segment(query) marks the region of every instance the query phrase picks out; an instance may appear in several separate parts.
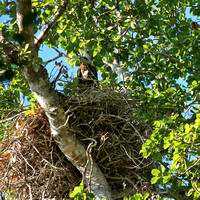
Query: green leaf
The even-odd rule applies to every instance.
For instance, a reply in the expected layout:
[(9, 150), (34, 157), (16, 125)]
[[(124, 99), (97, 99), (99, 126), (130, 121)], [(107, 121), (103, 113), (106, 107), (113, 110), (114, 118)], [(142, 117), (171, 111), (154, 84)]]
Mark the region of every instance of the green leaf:
[(91, 199), (95, 197), (95, 195), (91, 193), (87, 193), (87, 197), (91, 198)]
[(95, 51), (93, 53), (93, 57), (95, 57), (98, 53), (99, 52)]
[(29, 45), (29, 43), (27, 43), (26, 45), (25, 43), (24, 52), (27, 52)]
[(166, 149), (172, 145), (172, 143), (169, 139), (165, 137), (164, 140), (164, 144), (163, 148)]
[(148, 198), (149, 194), (148, 192), (144, 194), (143, 199), (146, 200)]
[(64, 84), (60, 82), (58, 84), (59, 86), (63, 86)]
[(145, 4), (148, 5), (149, 3), (149, 1), (147, 0), (145, 0)]
[(169, 176), (164, 176), (163, 181), (164, 184), (168, 182), (169, 182), (170, 178), (171, 180), (171, 175), (167, 175)]
[(61, 42), (67, 42), (67, 39), (61, 35), (60, 38)]
[(57, 29), (57, 33), (59, 33), (59, 34), (63, 32), (63, 29)]
[(134, 200), (142, 200), (143, 199), (142, 194), (137, 193), (137, 194), (134, 195)]
[(151, 6), (151, 7), (156, 10), (158, 11), (158, 8), (154, 5)]
[(43, 62), (42, 58), (38, 57), (34, 57), (33, 60), (34, 63), (41, 64)]
[(162, 154), (159, 152), (152, 152), (152, 156), (154, 160), (155, 161), (162, 160)]
[(158, 182), (160, 180), (158, 179), (162, 179), (159, 177), (153, 177), (151, 180), (151, 184), (154, 184)]
[(109, 30), (113, 29), (113, 26), (111, 26), (106, 29)]
[(154, 169), (151, 171), (152, 175), (156, 176), (160, 175), (160, 171), (158, 169)]
[(76, 40), (76, 36), (72, 36), (71, 38), (71, 42), (74, 43)]
[(32, 63), (32, 66), (35, 72), (38, 72), (39, 70), (39, 68), (40, 66), (36, 64)]
[(188, 193), (187, 192), (188, 196), (190, 196), (194, 193), (194, 189), (190, 189)]
[(82, 189), (80, 186), (76, 186), (72, 192), (71, 191), (69, 196), (72, 198), (77, 197), (75, 196), (81, 195)]
[(193, 87), (194, 86), (198, 86), (196, 85), (198, 84), (196, 80), (192, 82)]
[(164, 173), (165, 169), (163, 165), (161, 166), (158, 167), (158, 168), (162, 175)]
[(0, 29), (6, 25), (4, 23), (0, 23)]
[(27, 110), (25, 113), (25, 117), (26, 116), (30, 114), (34, 114), (35, 113), (31, 110)]
[(179, 153), (175, 153), (177, 154), (174, 154), (173, 159), (173, 163), (176, 164), (180, 158), (181, 157)]

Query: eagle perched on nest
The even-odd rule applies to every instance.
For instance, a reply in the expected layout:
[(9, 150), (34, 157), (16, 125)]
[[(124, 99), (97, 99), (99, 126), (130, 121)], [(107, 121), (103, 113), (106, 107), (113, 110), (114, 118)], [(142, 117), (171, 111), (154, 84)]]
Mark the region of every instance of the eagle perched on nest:
[(77, 75), (77, 80), (79, 87), (87, 87), (85, 88), (91, 87), (98, 88), (99, 84), (98, 83), (97, 71), (96, 69), (91, 63), (88, 59), (87, 57), (82, 57), (80, 58), (81, 64), (78, 70)]

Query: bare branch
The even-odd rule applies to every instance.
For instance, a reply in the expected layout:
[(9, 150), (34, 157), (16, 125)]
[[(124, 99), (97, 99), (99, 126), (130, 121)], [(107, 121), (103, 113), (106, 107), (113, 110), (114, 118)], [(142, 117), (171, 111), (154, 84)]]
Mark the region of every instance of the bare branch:
[(190, 166), (186, 169), (185, 170), (184, 172), (181, 172), (176, 175), (177, 176), (181, 174), (182, 176), (184, 174), (192, 168), (200, 163), (200, 156), (198, 156), (198, 158), (195, 162), (195, 163)]
[(59, 55), (61, 57), (65, 57), (73, 59), (79, 59), (82, 57), (80, 56), (74, 56), (68, 55), (58, 50), (57, 48), (53, 47), (52, 47)]
[(38, 49), (39, 49), (40, 45), (41, 45), (48, 35), (49, 30), (54, 26), (64, 12), (65, 12), (67, 4), (69, 3), (69, 0), (64, 0), (60, 6), (58, 8), (55, 15), (54, 15), (52, 19), (49, 20), (40, 34), (35, 40), (35, 43)]
[(55, 79), (51, 82), (52, 87), (55, 88), (56, 82), (57, 81), (58, 81), (60, 76), (62, 72), (62, 69), (64, 65), (62, 64), (59, 69), (59, 72)]
[(46, 61), (44, 66), (48, 65), (49, 63), (54, 61), (61, 57), (60, 55), (59, 55), (55, 57), (47, 61)]
[(27, 111), (23, 111), (19, 113), (14, 115), (14, 116), (11, 117), (0, 121), (0, 124), (11, 121), (21, 115), (25, 113)]

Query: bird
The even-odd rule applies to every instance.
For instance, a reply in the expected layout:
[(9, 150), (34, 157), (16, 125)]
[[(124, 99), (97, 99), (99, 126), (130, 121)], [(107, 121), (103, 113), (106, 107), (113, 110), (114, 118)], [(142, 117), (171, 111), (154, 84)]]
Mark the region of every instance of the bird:
[(82, 57), (80, 58), (81, 64), (77, 72), (77, 80), (78, 86), (82, 88), (85, 87), (86, 89), (89, 88), (93, 87), (94, 88), (98, 88), (99, 86), (98, 80), (96, 67), (92, 65), (90, 61), (89, 61), (87, 57)]

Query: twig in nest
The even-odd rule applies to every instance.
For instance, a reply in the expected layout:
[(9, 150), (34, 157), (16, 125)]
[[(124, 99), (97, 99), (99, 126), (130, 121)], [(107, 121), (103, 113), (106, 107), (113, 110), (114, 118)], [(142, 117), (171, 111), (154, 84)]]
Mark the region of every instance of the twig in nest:
[(87, 168), (89, 164), (90, 161), (90, 165), (89, 180), (88, 187), (88, 191), (91, 192), (91, 178), (93, 169), (93, 165), (92, 152), (92, 148), (93, 148), (97, 145), (97, 141), (95, 139), (91, 138), (87, 138), (82, 140), (89, 140), (93, 141), (88, 145), (86, 152), (87, 160), (85, 167), (85, 169), (83, 175), (83, 184), (84, 182), (87, 171)]

